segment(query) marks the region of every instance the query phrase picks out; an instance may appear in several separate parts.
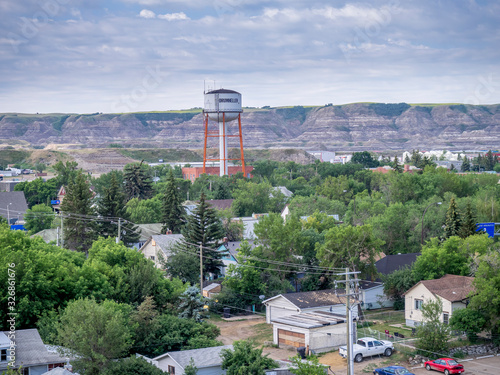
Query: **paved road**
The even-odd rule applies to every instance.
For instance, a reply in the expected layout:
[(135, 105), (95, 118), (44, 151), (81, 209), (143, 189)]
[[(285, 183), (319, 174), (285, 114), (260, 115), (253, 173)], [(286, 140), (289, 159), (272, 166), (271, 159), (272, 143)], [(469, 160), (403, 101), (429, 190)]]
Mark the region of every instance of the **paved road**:
[[(459, 362), (464, 365), (465, 370), (464, 374), (469, 375), (469, 374), (486, 375), (500, 375), (500, 357), (492, 357), (490, 358), (485, 358), (476, 360)], [(441, 373), (434, 371), (426, 371), (425, 368), (421, 368), (417, 369), (409, 369), (417, 375), (437, 375)]]

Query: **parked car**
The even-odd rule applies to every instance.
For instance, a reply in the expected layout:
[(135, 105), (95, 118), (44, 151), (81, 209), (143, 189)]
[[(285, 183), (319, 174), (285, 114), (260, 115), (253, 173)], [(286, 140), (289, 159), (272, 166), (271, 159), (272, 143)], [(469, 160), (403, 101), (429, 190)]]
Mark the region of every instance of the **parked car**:
[(389, 367), (379, 368), (375, 369), (373, 372), (374, 375), (415, 375), (408, 370), (404, 367), (400, 366), (387, 366)]
[(463, 365), (457, 363), (454, 359), (448, 358), (441, 358), (439, 359), (433, 360), (425, 362), (425, 368), (428, 370), (436, 370), (442, 372), (446, 375), (453, 374), (459, 374), (465, 372)]
[[(393, 342), (382, 340), (378, 340), (374, 338), (368, 337), (358, 339), (356, 344), (353, 345), (353, 353), (352, 353), (355, 362), (361, 362), (363, 358), (375, 355), (380, 355), (391, 356), (394, 350)], [(343, 358), (347, 358), (347, 347), (342, 345), (339, 349), (339, 353)]]

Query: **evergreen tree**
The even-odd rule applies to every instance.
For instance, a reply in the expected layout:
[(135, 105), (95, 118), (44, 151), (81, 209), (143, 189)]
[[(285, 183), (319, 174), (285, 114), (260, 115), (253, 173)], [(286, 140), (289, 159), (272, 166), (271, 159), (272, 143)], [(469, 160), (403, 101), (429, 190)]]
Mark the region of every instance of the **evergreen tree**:
[(208, 310), (204, 309), (205, 303), (203, 300), (204, 299), (200, 294), (200, 289), (194, 286), (190, 286), (179, 298), (180, 302), (178, 309), (179, 311), (179, 318), (193, 319), (197, 322), (202, 322), (207, 316), (207, 311)]
[(404, 159), (404, 164), (410, 164), (411, 162), (411, 161), (410, 157), (407, 153)]
[(464, 172), (470, 171), (471, 166), (468, 158), (464, 156), (463, 162), (461, 167), (461, 171)]
[(476, 234), (476, 218), (472, 210), (471, 204), (468, 200), (466, 207), (462, 224), (460, 230), (460, 236), (461, 238), (465, 238), (470, 236)]
[(448, 238), (452, 236), (458, 236), (460, 232), (461, 224), (460, 214), (454, 197), (452, 197), (450, 201), (449, 207), (446, 215), (445, 228), (445, 237)]
[(138, 232), (138, 227), (127, 221), (130, 219), (125, 206), (125, 196), (119, 185), (115, 175), (111, 175), (110, 185), (104, 188), (103, 195), (98, 204), (97, 210), (99, 215), (105, 218), (99, 222), (99, 235), (103, 237), (117, 237), (118, 233), (118, 221), (120, 218), (120, 238), (126, 246), (138, 242), (140, 236)]
[(61, 208), (64, 218), (64, 241), (65, 247), (74, 250), (87, 252), (90, 247), (97, 236), (97, 225), (95, 220), (91, 216), (96, 215), (92, 206), (93, 202), (93, 193), (84, 175), (80, 172), (76, 177), (74, 182), (69, 182), (63, 202), (61, 204)]
[(394, 171), (397, 173), (401, 173), (403, 172), (403, 168), (402, 167), (399, 163), (398, 157), (396, 156), (395, 156), (393, 164), (394, 164)]
[(188, 366), (185, 367), (184, 371), (184, 375), (196, 375), (198, 370), (193, 359), (194, 358), (191, 358), (189, 363)]
[(162, 201), (162, 221), (163, 225), (162, 229), (162, 233), (166, 233), (168, 229), (174, 233), (180, 233), (182, 228), (185, 214), (185, 210), (181, 203), (181, 199), (180, 192), (175, 182), (173, 171), (170, 170), (167, 181), (166, 189)]
[(226, 180), (221, 180), (217, 186), (215, 190), (214, 197), (214, 199), (218, 200), (227, 199), (231, 199), (232, 197), (231, 192), (228, 185), (228, 181)]
[(215, 210), (208, 205), (205, 201), (205, 196), (202, 192), (199, 203), (191, 215), (187, 217), (186, 225), (182, 228), (183, 239), (172, 251), (172, 255), (168, 258), (167, 267), (170, 274), (175, 277), (177, 276), (184, 280), (192, 283), (196, 283), (199, 275), (193, 273), (196, 268), (199, 269), (199, 258), (200, 244), (203, 248), (203, 272), (207, 277), (210, 272), (217, 278), (221, 273), (220, 267), (224, 266), (221, 259), (224, 254), (217, 250), (220, 246), (220, 242), (224, 236), (224, 232), (222, 224)]
[(485, 170), (490, 171), (492, 171), (494, 167), (497, 162), (497, 158), (495, 154), (494, 156), (491, 150), (489, 150), (484, 157), (483, 161), (484, 159)]
[(133, 198), (144, 199), (148, 199), (152, 197), (153, 193), (151, 180), (142, 161), (139, 163), (128, 164), (124, 169), (125, 192), (127, 201), (131, 200)]

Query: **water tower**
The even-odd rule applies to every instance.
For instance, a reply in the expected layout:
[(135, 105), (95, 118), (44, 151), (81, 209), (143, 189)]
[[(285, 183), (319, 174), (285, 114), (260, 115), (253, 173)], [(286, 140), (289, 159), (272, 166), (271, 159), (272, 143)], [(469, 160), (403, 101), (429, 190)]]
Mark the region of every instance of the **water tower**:
[[(219, 176), (228, 175), (228, 161), (235, 160), (241, 160), (243, 174), (245, 170), (241, 121), (242, 106), (241, 101), (241, 94), (233, 90), (221, 89), (208, 91), (204, 93), (204, 111), (203, 109), (205, 131), (204, 150), (203, 173), (205, 173), (206, 161), (219, 161), (220, 167)], [(228, 153), (228, 139), (239, 136), (241, 155), (241, 159), (230, 159)], [(207, 159), (207, 142), (210, 137), (218, 138), (219, 142), (219, 159)], [(234, 134), (228, 131), (228, 123), (238, 119), (238, 134)], [(209, 129), (209, 120), (217, 124)]]

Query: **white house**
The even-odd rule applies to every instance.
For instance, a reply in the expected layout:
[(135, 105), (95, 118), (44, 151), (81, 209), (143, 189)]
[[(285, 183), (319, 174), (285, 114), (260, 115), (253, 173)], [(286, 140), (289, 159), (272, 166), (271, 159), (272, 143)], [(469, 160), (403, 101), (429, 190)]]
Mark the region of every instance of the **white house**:
[(171, 253), (172, 248), (183, 239), (182, 234), (170, 234), (168, 235), (154, 235), (149, 238), (146, 242), (139, 250), (146, 258), (154, 261), (157, 268), (162, 268), (162, 262), (167, 260)]
[(226, 349), (233, 350), (233, 345), (225, 345), (227, 346), (222, 346), (172, 352), (168, 352), (157, 357), (153, 358), (152, 362), (159, 368), (169, 374), (174, 375), (184, 375), (185, 368), (189, 365), (191, 358), (192, 358), (197, 369), (197, 375), (217, 375), (226, 374), (226, 370), (222, 370), (222, 358), (220, 357), (222, 350)]
[(460, 276), (448, 274), (439, 279), (420, 281), (405, 293), (405, 317), (407, 326), (415, 327), (421, 323), (423, 319), (422, 317), (421, 308), (424, 303), (437, 299), (441, 300), (443, 307), (442, 315), (440, 319), (443, 323), (448, 323), (454, 311), (461, 309), (466, 307), (469, 296), (473, 290), (473, 277)]

